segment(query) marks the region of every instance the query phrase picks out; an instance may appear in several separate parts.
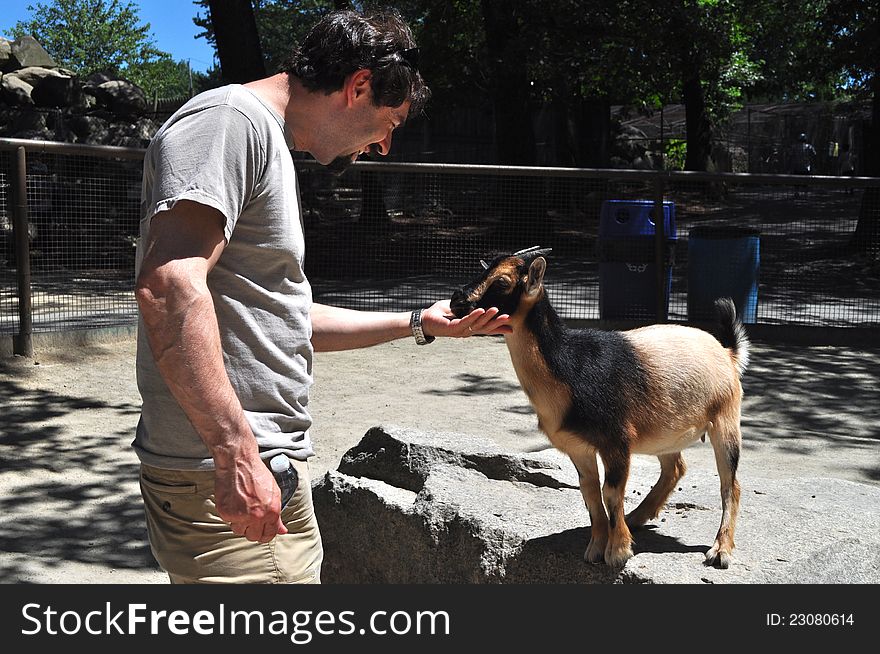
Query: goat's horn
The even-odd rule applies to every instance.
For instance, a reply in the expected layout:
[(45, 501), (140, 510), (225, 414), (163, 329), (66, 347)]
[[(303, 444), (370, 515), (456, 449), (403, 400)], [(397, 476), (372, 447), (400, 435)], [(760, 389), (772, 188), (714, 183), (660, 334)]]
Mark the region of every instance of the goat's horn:
[(480, 263), (481, 265), (484, 269), (488, 269), (489, 268), (489, 264), (485, 261), (486, 260), (480, 259)]
[(534, 251), (540, 249), (540, 246), (531, 246), (533, 247), (526, 248), (516, 252), (511, 256), (516, 256)]

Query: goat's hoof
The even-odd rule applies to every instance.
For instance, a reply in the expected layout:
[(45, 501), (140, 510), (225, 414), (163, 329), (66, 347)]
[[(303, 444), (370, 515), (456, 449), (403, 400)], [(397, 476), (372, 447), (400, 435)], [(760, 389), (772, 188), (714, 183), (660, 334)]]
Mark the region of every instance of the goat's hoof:
[(641, 527), (654, 517), (657, 516), (650, 516), (646, 514), (639, 514), (634, 511), (626, 516), (625, 521), (626, 524), (629, 529), (635, 529)]
[(707, 552), (704, 563), (708, 566), (713, 566), (717, 563), (718, 567), (722, 569), (728, 569), (732, 559), (731, 551), (722, 549), (720, 545), (716, 544)]
[(600, 564), (604, 562), (604, 556), (605, 544), (600, 544), (593, 540), (591, 540), (584, 554), (584, 561), (591, 564)]
[(629, 559), (633, 556), (633, 552), (630, 546), (622, 547), (615, 549), (609, 546), (606, 549), (604, 558), (606, 563), (609, 567), (617, 569), (623, 567)]

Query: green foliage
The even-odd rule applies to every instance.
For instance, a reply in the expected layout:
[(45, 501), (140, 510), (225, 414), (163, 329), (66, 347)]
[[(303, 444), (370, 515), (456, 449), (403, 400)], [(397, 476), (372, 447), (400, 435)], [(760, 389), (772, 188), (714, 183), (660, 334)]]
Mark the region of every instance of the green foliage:
[(197, 71), (191, 71), (186, 61), (175, 61), (168, 55), (163, 55), (153, 61), (149, 61), (128, 69), (127, 78), (142, 88), (149, 96), (172, 97), (190, 95), (190, 85), (192, 76), (193, 93), (196, 92), (206, 75)]
[(813, 101), (843, 100), (868, 89), (880, 57), (880, 4), (859, 0), (741, 0), (743, 29), (752, 60), (757, 62), (760, 70), (759, 78), (751, 89), (751, 96), (776, 100)]
[(472, 105), (486, 101), (487, 93), (491, 83), (484, 30), (479, 0), (454, 0), (450, 2), (439, 0), (426, 0), (421, 3), (423, 11), (421, 19), (413, 25), (416, 38), (422, 52), (421, 69), (432, 90), (432, 100), (428, 108), (428, 113), (451, 110), (457, 106)]
[(175, 62), (168, 53), (159, 50), (151, 36), (149, 23), (141, 23), (136, 4), (117, 0), (53, 0), (49, 3), (37, 3), (27, 7), (32, 16), (29, 20), (19, 21), (11, 31), (16, 38), (26, 34), (33, 35), (58, 63), (84, 77), (96, 72), (105, 72), (122, 76), (143, 88), (148, 95), (157, 94), (163, 97), (189, 93), (190, 78), (186, 62)]
[[(321, 17), (334, 9), (334, 3), (330, 0), (253, 0), (254, 15), (267, 70), (271, 73), (276, 72), (290, 53), (292, 46), (298, 43), (304, 38), (308, 31)], [(197, 37), (205, 38), (216, 50), (216, 39), (211, 21), (208, 0), (195, 0), (194, 4), (200, 8), (193, 22), (203, 30)]]
[(872, 84), (877, 85), (875, 77), (880, 71), (880, 6), (875, 2), (865, 2), (858, 0), (830, 0), (826, 20), (826, 32), (830, 34), (831, 66), (838, 72), (836, 89), (841, 93), (859, 95), (870, 93)]
[(649, 94), (647, 83), (654, 71), (645, 56), (645, 49), (651, 39), (642, 26), (643, 10), (651, 10), (652, 4), (628, 1), (596, 0), (586, 3), (575, 0), (548, 0), (548, 4), (537, 8), (525, 34), (526, 41), (534, 42), (531, 52), (531, 65), (536, 91), (542, 99), (572, 100), (593, 97), (607, 97), (614, 103), (639, 104), (642, 96)]
[(38, 3), (27, 7), (34, 17), (29, 20), (18, 22), (12, 30), (13, 35), (17, 37), (26, 34), (32, 34), (58, 62), (83, 76), (97, 71), (109, 71), (119, 73), (132, 64), (156, 58), (159, 53), (149, 35), (149, 24), (139, 25), (136, 5), (130, 3), (122, 4), (117, 0), (53, 0), (50, 4)]
[[(653, 109), (680, 99), (684, 67), (696, 69), (703, 83), (710, 117), (718, 123), (754, 95), (797, 98), (824, 97), (834, 93), (844, 78), (843, 68), (831, 61), (823, 44), (832, 38), (829, 8), (834, 5), (844, 24), (862, 3), (852, 0), (677, 0), (660, 3), (649, 0), (511, 0), (505, 3), (521, 28), (510, 48), (511, 56), (528, 67), (532, 94), (536, 103), (607, 96), (613, 103)], [(488, 66), (481, 0), (401, 0), (393, 4), (410, 21), (423, 51), (423, 71), (434, 92), (433, 108), (480, 102), (492, 84)], [(319, 18), (340, 4), (330, 0), (252, 0), (267, 69), (273, 72)], [(214, 44), (207, 0), (195, 0), (200, 9), (194, 22), (204, 29), (201, 36)], [(382, 6), (384, 2), (351, 2), (355, 8)], [(838, 37), (857, 38), (838, 26)], [(874, 10), (861, 6), (862, 15)]]
[(671, 138), (666, 141), (663, 148), (664, 154), (665, 168), (669, 170), (683, 170), (685, 165), (687, 150), (687, 142), (685, 139)]

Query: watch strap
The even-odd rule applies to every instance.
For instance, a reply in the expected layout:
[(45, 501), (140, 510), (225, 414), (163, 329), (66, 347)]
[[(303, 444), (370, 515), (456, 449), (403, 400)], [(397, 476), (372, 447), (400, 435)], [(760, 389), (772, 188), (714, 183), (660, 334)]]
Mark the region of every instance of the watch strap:
[(435, 336), (427, 336), (424, 332), (422, 327), (421, 318), (422, 309), (417, 309), (411, 312), (410, 327), (417, 344), (422, 345), (429, 344), (435, 340)]

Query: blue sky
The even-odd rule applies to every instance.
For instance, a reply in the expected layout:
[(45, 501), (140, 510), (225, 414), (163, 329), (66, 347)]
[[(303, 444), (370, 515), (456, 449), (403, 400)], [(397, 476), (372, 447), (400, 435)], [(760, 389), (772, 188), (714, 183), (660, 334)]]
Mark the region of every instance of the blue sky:
[[(152, 37), (158, 48), (171, 54), (175, 60), (189, 60), (193, 70), (204, 71), (213, 65), (214, 51), (204, 38), (193, 38), (201, 31), (192, 21), (199, 8), (189, 0), (141, 0), (133, 2), (139, 9), (140, 23), (149, 23)], [(9, 37), (8, 31), (20, 20), (29, 19), (33, 14), (27, 10), (27, 5), (35, 5), (40, 1), (45, 5), (50, 5), (52, 0), (0, 0), (0, 35)]]

